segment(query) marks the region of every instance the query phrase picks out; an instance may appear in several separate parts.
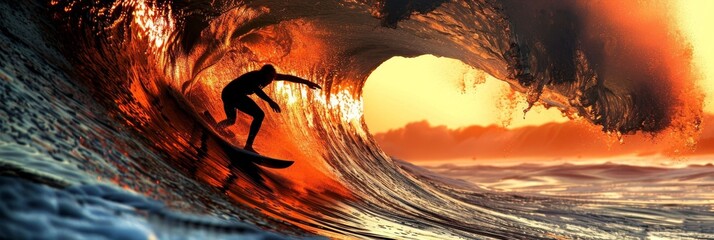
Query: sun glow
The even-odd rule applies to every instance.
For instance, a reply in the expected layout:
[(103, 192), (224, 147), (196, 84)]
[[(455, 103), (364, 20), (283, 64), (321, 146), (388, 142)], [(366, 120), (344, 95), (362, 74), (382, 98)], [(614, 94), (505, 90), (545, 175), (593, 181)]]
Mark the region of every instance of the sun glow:
[(714, 31), (711, 31), (711, 23), (714, 22), (714, 15), (711, 14), (714, 9), (714, 1), (698, 0), (700, 1), (683, 0), (675, 1), (675, 11), (674, 15), (683, 34), (689, 41), (693, 49), (693, 62), (701, 78), (699, 85), (705, 93), (704, 111), (708, 113), (714, 113)]
[(424, 55), (416, 58), (407, 58), (395, 57), (385, 62), (370, 75), (363, 89), (363, 96), (365, 103), (365, 120), (371, 132), (376, 133), (402, 127), (408, 123), (426, 120), (433, 125), (444, 125), (453, 129), (476, 125), (486, 126), (496, 125), (514, 128), (525, 126), (540, 125), (551, 122), (563, 122), (569, 120), (555, 108), (547, 109), (541, 106), (536, 106), (524, 115), (523, 110), (528, 106), (524, 97), (510, 88), (507, 83), (496, 79), (482, 71), (474, 69), (455, 59), (441, 58), (430, 55)]

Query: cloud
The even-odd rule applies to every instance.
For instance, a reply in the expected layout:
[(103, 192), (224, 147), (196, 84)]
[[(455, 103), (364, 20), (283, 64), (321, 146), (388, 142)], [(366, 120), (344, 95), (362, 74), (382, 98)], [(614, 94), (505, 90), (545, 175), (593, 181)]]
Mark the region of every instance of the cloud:
[[(566, 157), (575, 158), (600, 158), (631, 154), (645, 156), (659, 154), (671, 155), (676, 151), (687, 155), (706, 154), (714, 154), (714, 130), (705, 127), (698, 142), (697, 148), (695, 152), (681, 150), (681, 141), (673, 141), (663, 138), (640, 134), (625, 136), (622, 145), (616, 136), (609, 136), (591, 124), (583, 121), (573, 121), (562, 123), (551, 123), (540, 126), (530, 126), (510, 130), (502, 127), (494, 126), (473, 126), (457, 129), (450, 129), (444, 126), (432, 126), (425, 120), (423, 121), (410, 123), (403, 127), (374, 135), (375, 139), (385, 152), (397, 158), (409, 160), (474, 159), (525, 158), (557, 159)], [(706, 116), (705, 123), (714, 122), (714, 116)]]

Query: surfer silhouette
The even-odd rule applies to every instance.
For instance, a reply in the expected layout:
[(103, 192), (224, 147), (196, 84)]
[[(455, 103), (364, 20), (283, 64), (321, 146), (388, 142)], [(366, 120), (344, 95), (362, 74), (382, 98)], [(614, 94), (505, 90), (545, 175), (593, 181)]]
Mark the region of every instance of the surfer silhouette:
[(277, 73), (275, 68), (271, 64), (266, 64), (259, 70), (246, 73), (233, 80), (223, 88), (221, 97), (227, 119), (223, 120), (218, 123), (218, 128), (223, 130), (236, 122), (236, 109), (241, 111), (253, 117), (248, 137), (246, 141), (244, 149), (250, 151), (257, 153), (252, 146), (255, 138), (261, 126), (265, 115), (261, 108), (248, 96), (252, 94), (255, 94), (262, 99), (267, 102), (274, 111), (280, 113), (281, 111), (280, 106), (267, 95), (262, 89), (271, 83), (275, 80), (282, 80), (306, 85), (312, 89), (322, 89), (319, 85), (310, 81), (295, 76)]

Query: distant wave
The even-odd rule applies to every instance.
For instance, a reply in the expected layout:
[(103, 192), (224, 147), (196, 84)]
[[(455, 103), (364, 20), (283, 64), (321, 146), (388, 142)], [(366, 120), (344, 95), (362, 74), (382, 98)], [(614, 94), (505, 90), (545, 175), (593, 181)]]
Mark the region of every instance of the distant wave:
[(467, 181), (474, 184), (496, 190), (550, 196), (557, 196), (578, 199), (586, 198), (591, 200), (637, 202), (682, 203), (691, 204), (709, 204), (714, 197), (711, 193), (714, 187), (714, 167), (711, 163), (704, 165), (691, 165), (684, 167), (667, 167), (637, 166), (611, 163), (597, 164), (524, 164), (509, 166), (492, 166), (475, 164), (451, 163), (445, 162), (440, 165), (429, 165), (424, 167), (436, 173)]

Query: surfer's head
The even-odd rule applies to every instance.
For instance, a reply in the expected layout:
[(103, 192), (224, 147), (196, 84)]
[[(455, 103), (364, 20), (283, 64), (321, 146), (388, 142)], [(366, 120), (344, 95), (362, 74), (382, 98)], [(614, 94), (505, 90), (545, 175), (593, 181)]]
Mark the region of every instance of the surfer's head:
[(267, 64), (263, 66), (260, 71), (269, 76), (272, 76), (273, 79), (277, 73), (275, 68), (271, 64)]

